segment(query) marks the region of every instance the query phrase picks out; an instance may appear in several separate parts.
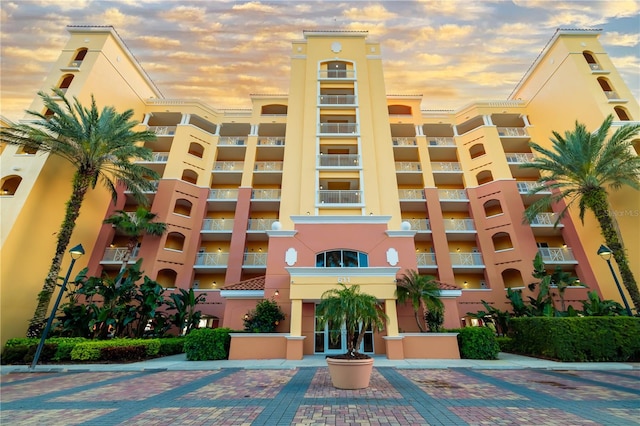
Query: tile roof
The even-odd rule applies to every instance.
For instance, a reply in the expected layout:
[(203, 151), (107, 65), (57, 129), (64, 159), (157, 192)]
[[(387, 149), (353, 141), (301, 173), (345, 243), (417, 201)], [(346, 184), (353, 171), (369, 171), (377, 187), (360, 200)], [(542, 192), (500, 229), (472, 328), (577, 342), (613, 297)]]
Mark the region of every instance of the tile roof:
[(265, 276), (260, 276), (228, 285), (223, 287), (222, 290), (264, 290), (265, 286)]
[(442, 282), (438, 282), (439, 289), (442, 290), (460, 290), (461, 288), (457, 286), (449, 284), (447, 284)]

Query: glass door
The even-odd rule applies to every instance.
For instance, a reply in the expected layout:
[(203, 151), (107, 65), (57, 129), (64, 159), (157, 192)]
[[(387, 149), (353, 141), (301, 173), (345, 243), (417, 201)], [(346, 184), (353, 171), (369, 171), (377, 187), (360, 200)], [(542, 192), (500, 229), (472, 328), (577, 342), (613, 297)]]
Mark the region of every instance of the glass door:
[[(328, 355), (343, 354), (347, 352), (347, 343), (346, 330), (343, 323), (339, 325), (329, 322), (322, 326), (316, 313), (315, 320), (315, 346), (314, 350), (316, 354), (324, 354)], [(366, 331), (359, 352), (364, 353), (373, 354), (374, 350), (373, 345), (373, 331), (370, 326)]]

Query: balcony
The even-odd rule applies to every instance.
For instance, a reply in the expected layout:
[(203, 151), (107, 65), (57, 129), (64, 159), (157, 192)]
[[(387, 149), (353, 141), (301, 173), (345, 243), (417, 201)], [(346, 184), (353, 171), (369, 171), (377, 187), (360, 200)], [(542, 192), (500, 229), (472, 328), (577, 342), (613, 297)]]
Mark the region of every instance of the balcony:
[(393, 146), (403, 147), (412, 146), (417, 146), (417, 142), (415, 138), (409, 137), (393, 137), (392, 140)]
[(497, 127), (497, 130), (500, 137), (526, 137), (528, 138), (529, 136), (525, 128), (521, 127)]
[(400, 200), (417, 200), (421, 201), (425, 200), (425, 194), (423, 189), (398, 189), (398, 195)]
[[(159, 184), (159, 181), (150, 181), (151, 185), (152, 183), (152, 188), (148, 190), (143, 191), (144, 193), (149, 194), (154, 194), (157, 192)], [(131, 194), (131, 192), (129, 189), (125, 189), (124, 193), (125, 192), (127, 194)]]
[(437, 270), (436, 257), (434, 253), (417, 253), (416, 256), (417, 265), (420, 272), (429, 271), (433, 271)]
[(560, 223), (556, 226), (554, 226), (558, 216), (554, 213), (538, 213), (529, 224), (535, 236), (556, 236), (561, 235), (564, 225)]
[(317, 156), (318, 167), (322, 168), (331, 169), (360, 168), (360, 155), (356, 154), (321, 154)]
[(538, 251), (542, 257), (543, 262), (546, 264), (568, 264), (566, 263), (574, 264), (578, 263), (574, 256), (571, 248), (565, 247), (555, 248), (543, 247), (539, 247)]
[(411, 225), (411, 230), (414, 230), (420, 232), (431, 232), (431, 226), (429, 220), (430, 219), (415, 219), (411, 218), (413, 219), (403, 219), (403, 221), (407, 222)]
[(266, 269), (267, 261), (267, 253), (260, 252), (258, 253), (245, 253), (243, 260), (243, 269), (263, 270)]
[(429, 147), (454, 147), (456, 146), (454, 137), (428, 137), (427, 139)]
[[(109, 247), (105, 249), (103, 257), (100, 262), (101, 264), (108, 263), (114, 263), (121, 264), (126, 256), (128, 249), (125, 247)], [(129, 259), (129, 263), (135, 263), (138, 253), (139, 249), (135, 249)]]
[(280, 203), (281, 195), (281, 189), (253, 189), (251, 196), (251, 207), (252, 211), (278, 211)]
[[(544, 186), (536, 181), (517, 181), (517, 186), (519, 193), (524, 195), (528, 195), (529, 191), (530, 191), (536, 188), (538, 188), (542, 186)], [(549, 194), (552, 192), (547, 189), (537, 192), (537, 194)]]
[(318, 104), (324, 106), (337, 105), (341, 106), (348, 105), (356, 105), (356, 95), (349, 95), (345, 94), (339, 95), (329, 95), (325, 94), (319, 96)]
[(363, 192), (359, 190), (320, 190), (317, 192), (318, 196), (318, 203), (322, 205), (328, 204), (335, 205), (360, 205), (362, 202)]
[(352, 135), (356, 135), (358, 132), (358, 127), (357, 123), (326, 123), (324, 122), (319, 124), (318, 134), (327, 135), (343, 135), (347, 134)]
[(318, 80), (354, 80), (356, 75), (355, 70), (338, 70), (334, 69), (330, 70), (323, 69), (318, 71)]
[(464, 270), (468, 272), (481, 272), (485, 268), (482, 257), (481, 253), (473, 252), (454, 252), (449, 254), (453, 270), (454, 269)]
[(475, 232), (475, 227), (473, 219), (444, 219), (443, 223), (445, 231), (450, 232), (459, 232), (457, 231), (464, 232), (471, 231)]
[(254, 166), (254, 171), (259, 172), (282, 172), (283, 168), (283, 161), (257, 161)]
[(148, 131), (154, 132), (156, 136), (174, 136), (177, 128), (177, 126), (148, 126)]
[(218, 146), (246, 146), (246, 138), (241, 136), (228, 136), (226, 137), (220, 137), (218, 141)]
[(195, 262), (193, 268), (199, 272), (213, 271), (222, 269), (226, 268), (228, 263), (229, 253), (225, 252), (217, 251), (219, 252), (199, 252), (196, 256)]
[(280, 137), (260, 137), (257, 142), (258, 147), (259, 146), (284, 146), (285, 143), (284, 136)]
[(421, 164), (418, 162), (395, 162), (395, 168), (397, 172), (421, 172)]
[(432, 162), (431, 167), (433, 172), (461, 172), (462, 170), (460, 163), (456, 162)]
[(211, 189), (208, 196), (207, 201), (210, 210), (215, 208), (215, 210), (220, 211), (234, 211), (235, 209), (238, 197), (238, 189)]
[(251, 218), (249, 218), (247, 225), (247, 241), (268, 241), (268, 236), (266, 232), (272, 230), (273, 223), (277, 222), (277, 219)]
[(512, 164), (524, 164), (532, 162), (535, 160), (535, 155), (531, 153), (505, 153), (506, 157), (507, 163)]
[(222, 240), (228, 241), (230, 239), (234, 224), (234, 219), (204, 219), (201, 228), (201, 238), (203, 241)]
[(244, 162), (240, 161), (217, 161), (214, 163), (213, 172), (242, 172), (244, 166)]

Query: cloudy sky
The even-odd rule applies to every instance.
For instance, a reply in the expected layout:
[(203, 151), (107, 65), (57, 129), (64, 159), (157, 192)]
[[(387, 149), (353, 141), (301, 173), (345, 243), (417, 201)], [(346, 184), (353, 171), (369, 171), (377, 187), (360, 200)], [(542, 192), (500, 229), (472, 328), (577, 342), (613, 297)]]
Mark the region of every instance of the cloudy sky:
[(600, 28), (605, 30), (600, 39), (635, 96), (640, 97), (640, 1), (630, 0), (586, 1), (522, 0), (328, 1), (66, 0), (0, 0), (1, 84), (1, 115), (14, 120), (21, 118), (68, 39), (66, 25), (112, 25), (166, 98), (197, 98), (216, 108), (250, 108), (249, 93), (288, 93), (291, 41), (302, 39), (302, 30), (367, 30), (371, 39), (381, 42), (387, 90), (391, 94), (423, 94), (423, 109), (457, 109), (475, 100), (506, 99), (558, 27), (565, 28)]

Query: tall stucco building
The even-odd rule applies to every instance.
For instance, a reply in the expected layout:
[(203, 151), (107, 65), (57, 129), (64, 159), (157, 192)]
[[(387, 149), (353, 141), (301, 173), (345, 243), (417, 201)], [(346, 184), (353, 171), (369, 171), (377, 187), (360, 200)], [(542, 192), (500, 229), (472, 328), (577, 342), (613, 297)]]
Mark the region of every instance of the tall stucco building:
[[(598, 41), (599, 30), (558, 30), (507, 100), (473, 102), (452, 111), (421, 111), (422, 95), (387, 95), (380, 45), (363, 31), (306, 31), (290, 45), (291, 69), (289, 94), (253, 94), (251, 110), (221, 109), (195, 100), (165, 99), (111, 27), (69, 27), (70, 38), (40, 90), (57, 87), (87, 103), (92, 93), (100, 105), (114, 105), (118, 110), (133, 109), (141, 127), (155, 131), (158, 140), (146, 144), (155, 154), (146, 165), (161, 174), (155, 191), (148, 193), (151, 209), (169, 228), (163, 237), (144, 237), (132, 260), (143, 258), (143, 271), (170, 291), (190, 288), (207, 295), (204, 325), (241, 329), (244, 315), (261, 299), (275, 299), (287, 314), (267, 356), (297, 358), (305, 354), (343, 352), (345, 343), (331, 338), (327, 327), (318, 328), (314, 309), (323, 292), (341, 283), (358, 285), (379, 299), (390, 319), (384, 332), (368, 334), (363, 351), (401, 358), (409, 355), (402, 341), (417, 330), (411, 308), (396, 304), (396, 280), (410, 269), (439, 279), (445, 308), (445, 328), (473, 325), (468, 313), (483, 309), (481, 300), (507, 310), (506, 288), (522, 288), (533, 281), (533, 258), (540, 252), (549, 271), (558, 266), (575, 276), (585, 285), (568, 288), (564, 299), (579, 306), (588, 291), (598, 291), (604, 298), (621, 300), (606, 263), (595, 254), (603, 240), (594, 217), (587, 215), (583, 225), (574, 211), (555, 228), (555, 211), (540, 214), (532, 224), (522, 222), (524, 209), (537, 197), (526, 194), (539, 176), (536, 171), (518, 167), (533, 158), (528, 142), (547, 144), (552, 131), (565, 132), (578, 120), (594, 130), (609, 113), (615, 115), (614, 127), (640, 118), (639, 106)], [(2, 339), (24, 335), (50, 261), (69, 190), (72, 171), (59, 159), (9, 146), (2, 150)], [(115, 205), (100, 187), (86, 199), (71, 244), (83, 243), (88, 255), (78, 262), (94, 275), (119, 271), (127, 240), (102, 221), (117, 210), (133, 211), (138, 205), (125, 191)], [(635, 275), (640, 277), (639, 197), (636, 191), (626, 189), (611, 194), (612, 205)], [(28, 109), (42, 109), (37, 97)]]

